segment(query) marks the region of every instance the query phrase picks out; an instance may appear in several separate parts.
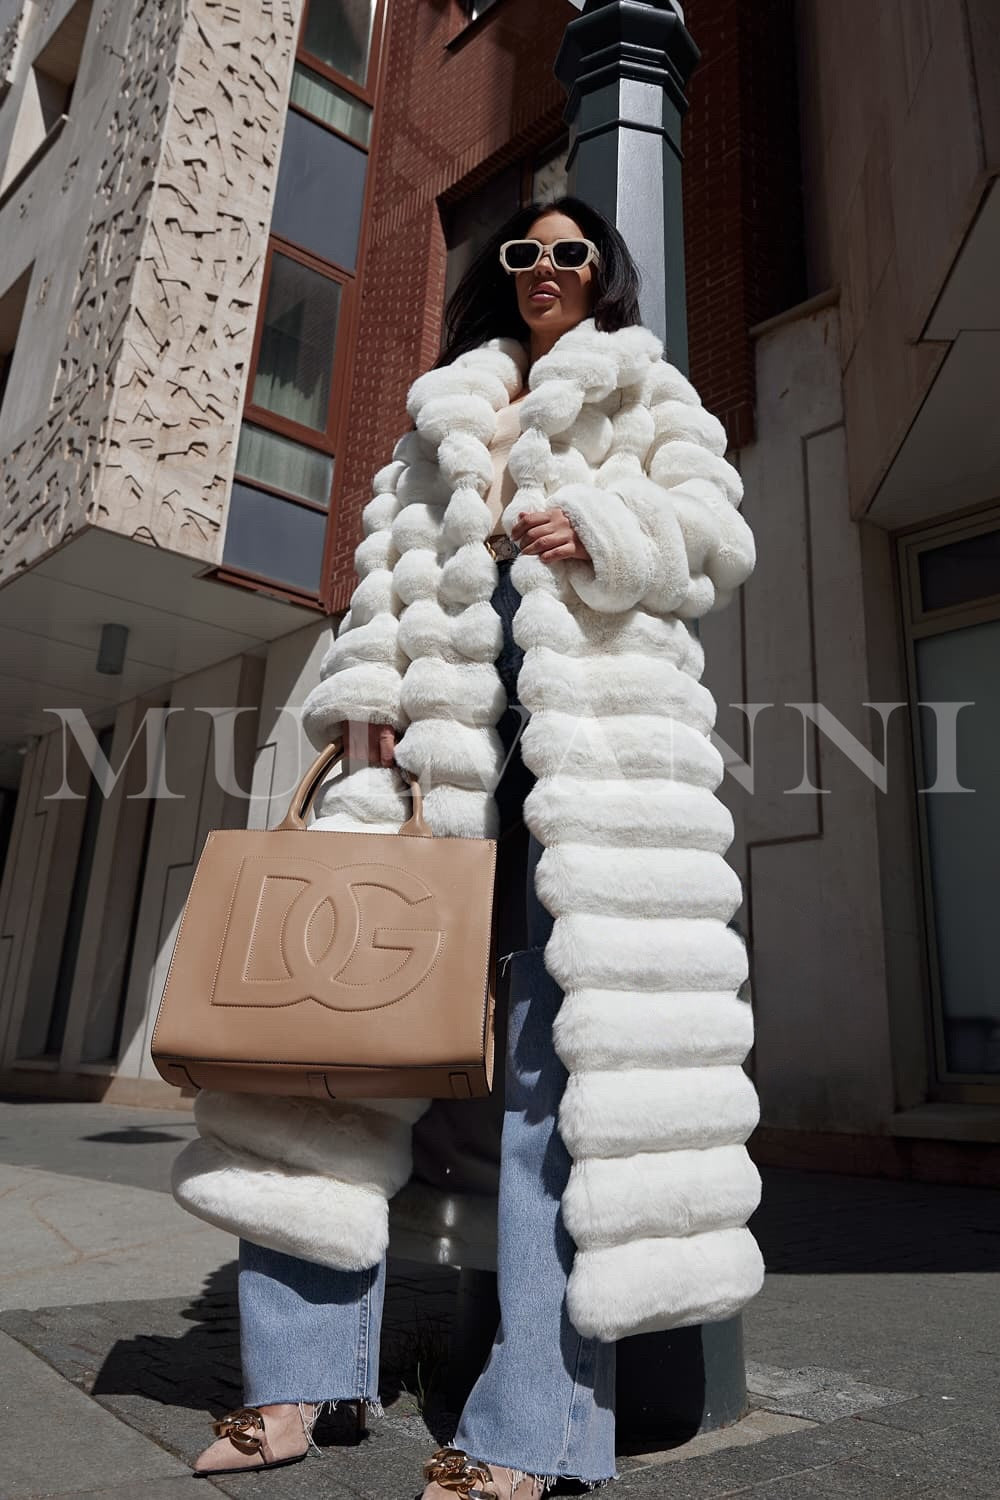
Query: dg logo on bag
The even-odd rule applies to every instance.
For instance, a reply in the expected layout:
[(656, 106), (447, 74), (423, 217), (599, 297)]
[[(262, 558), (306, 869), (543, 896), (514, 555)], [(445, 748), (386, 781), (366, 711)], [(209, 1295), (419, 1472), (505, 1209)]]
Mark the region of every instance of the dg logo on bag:
[(305, 857), (246, 857), (239, 867), (211, 1000), (215, 1006), (286, 1007), (311, 999), (334, 1010), (369, 1010), (398, 1002), (425, 981), (441, 951), (445, 932), (434, 924), (434, 893), (413, 873), (385, 864), (352, 864), (334, 870)]

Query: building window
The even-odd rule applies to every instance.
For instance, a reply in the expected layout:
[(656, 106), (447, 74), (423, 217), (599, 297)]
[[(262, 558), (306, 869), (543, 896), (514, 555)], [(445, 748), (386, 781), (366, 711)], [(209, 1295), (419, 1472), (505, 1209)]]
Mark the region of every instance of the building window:
[(2, 412), (3, 399), (8, 385), (10, 369), (12, 364), (12, 351), (8, 352), (0, 351), (0, 412)]
[[(955, 723), (955, 770), (960, 791), (921, 792), (917, 797), (931, 994), (930, 1016), (937, 1098), (1000, 1103), (1000, 993), (993, 979), (996, 850), (1000, 832), (1000, 784), (996, 775), (996, 748), (1000, 735), (1000, 555), (1000, 514), (970, 522), (948, 523), (905, 538), (900, 545), (906, 616), (911, 701), (918, 705), (964, 703)], [(925, 790), (937, 781), (937, 719), (933, 710), (923, 705), (912, 712), (917, 787)]]
[(18, 279), (0, 297), (0, 422), (3, 421), (6, 398), (11, 387), (10, 378), (32, 274), (33, 266), (26, 269)]
[(224, 560), (226, 564), (250, 575), (269, 580), (307, 594), (318, 594), (326, 523), (326, 513), (236, 481), (231, 494)]
[(477, 19), (496, 4), (499, 0), (462, 0), (462, 8), (470, 21)]
[(68, 117), (91, 15), (92, 0), (78, 0), (36, 57), (26, 79), (0, 190), (0, 196), (7, 196), (17, 188), (57, 137)]
[(919, 581), (919, 604), (923, 613), (958, 607), (985, 600), (1000, 599), (1000, 530), (980, 534), (919, 551), (917, 557)]
[(326, 509), (333, 479), (334, 458), (245, 420), (241, 430), (236, 466), (239, 473), (258, 481), (275, 492), (310, 501)]
[(373, 70), (385, 0), (307, 0), (295, 61), (274, 202), (266, 268), (223, 551), (223, 570), (227, 575), (318, 599), (345, 385), (352, 303), (359, 257), (374, 103)]
[(367, 152), (316, 120), (291, 109), (287, 122), (271, 224), (271, 234), (309, 251), (331, 264), (352, 272), (356, 265), (367, 170)]
[(478, 253), (499, 228), (521, 205), (523, 200), (522, 169), (518, 163), (499, 173), (482, 186), (446, 208), (443, 213), (445, 242), (447, 247), (445, 298), (446, 304)]
[(334, 357), (342, 289), (337, 280), (285, 252), (273, 251), (270, 260), (270, 271), (261, 319), (259, 344), (250, 403), (265, 412), (324, 435), (329, 431)]
[(91, 10), (91, 0), (79, 0), (34, 62), (33, 71), (37, 83), (43, 119), (46, 130), (50, 129), (62, 115), (68, 115), (75, 85)]
[(302, 49), (325, 67), (358, 84), (365, 85), (368, 75), (376, 10), (376, 0), (309, 0), (302, 36)]
[(566, 164), (568, 145), (566, 138), (562, 137), (539, 155), (532, 155), (501, 171), (481, 187), (443, 208), (442, 215), (447, 252), (445, 304), (478, 252), (517, 209), (534, 201), (549, 201), (565, 194), (567, 190)]
[(530, 197), (532, 201), (548, 202), (566, 195), (569, 191), (567, 166), (569, 147), (568, 137), (563, 136), (533, 161), (531, 166), (532, 180)]
[(372, 107), (355, 98), (320, 74), (303, 64), (297, 62), (293, 75), (291, 101), (299, 110), (366, 147), (370, 144)]

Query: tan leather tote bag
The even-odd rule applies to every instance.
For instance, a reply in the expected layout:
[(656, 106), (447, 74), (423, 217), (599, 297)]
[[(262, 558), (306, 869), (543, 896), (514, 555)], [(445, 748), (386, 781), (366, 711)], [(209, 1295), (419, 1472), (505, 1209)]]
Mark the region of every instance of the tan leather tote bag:
[(493, 1083), (496, 840), (432, 836), (424, 820), (420, 788), (412, 784), (413, 813), (397, 834), (307, 830), (304, 816), (321, 781), (343, 751), (338, 741), (325, 749), (304, 774), (283, 822), (270, 831), (224, 830), (208, 834), (185, 906), (152, 1039), (152, 1058), (161, 1076), (176, 1085), (246, 1092), (344, 1098), (469, 1098), (487, 1095)]

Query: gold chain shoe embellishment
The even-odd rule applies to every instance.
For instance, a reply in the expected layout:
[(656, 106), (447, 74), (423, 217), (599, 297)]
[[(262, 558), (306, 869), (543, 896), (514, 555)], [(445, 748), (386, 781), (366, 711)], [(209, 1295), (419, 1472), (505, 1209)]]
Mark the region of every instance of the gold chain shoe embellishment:
[(265, 1430), (264, 1418), (261, 1412), (253, 1408), (242, 1408), (229, 1413), (213, 1422), (213, 1429), (217, 1437), (228, 1437), (235, 1447), (247, 1454), (255, 1454), (260, 1452), (263, 1445)]
[(471, 1460), (465, 1451), (450, 1447), (445, 1447), (436, 1451), (424, 1465), (424, 1477), (429, 1482), (435, 1482), (444, 1489), (453, 1492), (463, 1500), (472, 1500), (475, 1496), (486, 1492), (472, 1489), (473, 1485), (493, 1485), (492, 1475), (485, 1467)]

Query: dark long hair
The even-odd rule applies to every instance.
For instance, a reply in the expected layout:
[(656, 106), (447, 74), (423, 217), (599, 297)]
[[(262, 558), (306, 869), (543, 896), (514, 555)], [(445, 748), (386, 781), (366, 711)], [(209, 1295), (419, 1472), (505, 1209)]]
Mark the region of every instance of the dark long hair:
[(504, 271), (499, 259), (500, 245), (507, 240), (525, 237), (532, 224), (547, 213), (560, 213), (574, 220), (597, 247), (601, 260), (592, 266), (595, 297), (592, 315), (598, 330), (612, 332), (641, 322), (638, 300), (640, 274), (618, 229), (603, 214), (576, 196), (564, 196), (547, 203), (533, 202), (514, 213), (483, 247), (464, 274), (446, 309), (444, 343), (435, 367), (449, 364), (458, 356), (492, 338), (504, 336), (527, 342), (530, 332), (518, 309), (514, 276)]

